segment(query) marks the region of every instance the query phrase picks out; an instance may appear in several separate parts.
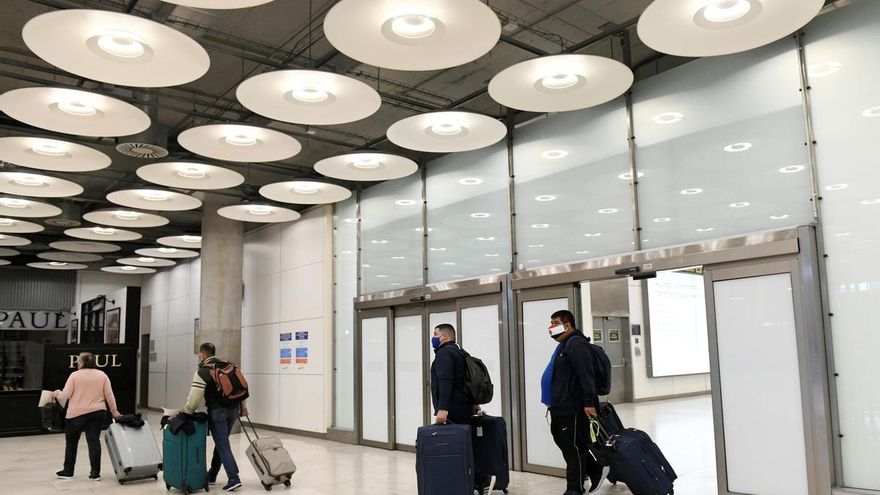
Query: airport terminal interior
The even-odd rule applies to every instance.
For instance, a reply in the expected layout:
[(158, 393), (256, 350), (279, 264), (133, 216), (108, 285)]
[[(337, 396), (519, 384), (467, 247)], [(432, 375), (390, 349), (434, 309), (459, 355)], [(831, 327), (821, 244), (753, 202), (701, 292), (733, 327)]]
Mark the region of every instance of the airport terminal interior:
[[(599, 399), (614, 406), (624, 427), (646, 432), (672, 468), (648, 477), (665, 489), (640, 489), (635, 475), (614, 463), (599, 495), (744, 495), (880, 495), (880, 324), (873, 312), (880, 298), (880, 77), (880, 0), (4, 0), (0, 31), (0, 493), (143, 494), (236, 488), (222, 469), (215, 485), (179, 485), (170, 416), (182, 416), (206, 342), (247, 379), (247, 413), (261, 439), (275, 438), (296, 464), (296, 472), (262, 474), (251, 429), (235, 427), (230, 438), (244, 493), (454, 495), (466, 456), (428, 453), (440, 431), (432, 398), (435, 328), (452, 324), (459, 346), (483, 363), (494, 390), (466, 435), (479, 473), (483, 422), (502, 417), (505, 428), (492, 440), (510, 480), (493, 494), (567, 494), (565, 459), (552, 436), (543, 375), (567, 348), (551, 339), (551, 315), (564, 309), (607, 362), (610, 391)], [(74, 426), (52, 397), (87, 360), (108, 378), (120, 413), (142, 415), (141, 429), (103, 419), (100, 481), (90, 479), (87, 439), (80, 440), (75, 471), (63, 476), (66, 436)], [(163, 463), (137, 481), (124, 466), (113, 431), (138, 431)], [(590, 447), (624, 464), (625, 429)], [(204, 472), (215, 442), (211, 436), (192, 450)], [(658, 454), (638, 457), (648, 471)]]

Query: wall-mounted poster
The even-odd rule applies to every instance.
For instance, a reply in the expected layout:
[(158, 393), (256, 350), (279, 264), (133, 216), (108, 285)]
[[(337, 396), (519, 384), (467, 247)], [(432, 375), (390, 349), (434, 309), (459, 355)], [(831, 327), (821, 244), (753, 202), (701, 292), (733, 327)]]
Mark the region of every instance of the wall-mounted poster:
[(292, 365), (292, 342), (293, 336), (292, 332), (283, 332), (279, 334), (280, 350), (280, 357), (279, 364), (282, 370), (286, 370)]
[(619, 342), (620, 340), (620, 330), (618, 329), (609, 329), (609, 342)]
[(78, 343), (78, 318), (71, 321), (69, 329), (69, 333), (67, 341), (68, 344), (74, 344)]
[(110, 344), (118, 344), (120, 337), (120, 328), (121, 308), (114, 308), (106, 311), (106, 324), (105, 343)]
[(599, 328), (601, 329), (593, 329), (593, 333), (592, 342), (594, 343), (598, 343), (603, 341), (603, 329)]
[(198, 355), (199, 347), (201, 343), (200, 332), (200, 318), (195, 318), (194, 321), (194, 353)]

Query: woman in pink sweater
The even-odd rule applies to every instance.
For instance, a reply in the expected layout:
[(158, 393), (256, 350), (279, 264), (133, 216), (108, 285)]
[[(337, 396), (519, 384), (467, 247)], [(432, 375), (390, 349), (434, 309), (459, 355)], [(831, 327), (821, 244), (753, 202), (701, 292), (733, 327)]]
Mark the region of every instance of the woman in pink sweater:
[(64, 468), (55, 475), (61, 479), (69, 479), (73, 478), (79, 439), (85, 431), (91, 467), (89, 479), (97, 481), (101, 480), (100, 471), (101, 450), (100, 441), (100, 433), (106, 409), (108, 408), (115, 419), (120, 416), (109, 379), (105, 373), (97, 369), (94, 355), (85, 351), (79, 355), (78, 370), (73, 372), (68, 379), (63, 390), (53, 392), (52, 396), (60, 401), (68, 400), (65, 426), (66, 444)]

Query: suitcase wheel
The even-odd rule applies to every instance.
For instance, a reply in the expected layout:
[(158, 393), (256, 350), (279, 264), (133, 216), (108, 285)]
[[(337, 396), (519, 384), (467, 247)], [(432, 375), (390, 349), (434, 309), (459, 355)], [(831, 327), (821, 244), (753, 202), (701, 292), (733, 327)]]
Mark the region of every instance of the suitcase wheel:
[(266, 491), (271, 491), (272, 489), (272, 485), (263, 483), (261, 481), (261, 483)]
[(125, 481), (120, 479), (119, 481), (118, 479), (118, 481), (120, 485), (124, 485), (125, 483)]
[(291, 486), (291, 482), (290, 480), (286, 480), (284, 483), (285, 487), (289, 487)]
[(170, 491), (171, 487), (170, 484), (166, 483), (165, 486), (166, 484), (166, 491)]
[(153, 477), (155, 481), (158, 481), (159, 478), (158, 475), (154, 475)]

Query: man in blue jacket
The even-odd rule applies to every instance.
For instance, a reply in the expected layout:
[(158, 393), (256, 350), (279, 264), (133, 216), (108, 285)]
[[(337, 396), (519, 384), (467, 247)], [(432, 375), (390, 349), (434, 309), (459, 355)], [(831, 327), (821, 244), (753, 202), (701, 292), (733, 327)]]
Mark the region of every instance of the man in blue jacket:
[(451, 324), (442, 324), (435, 327), (431, 343), (435, 353), (435, 358), (431, 366), (431, 383), (432, 401), (436, 416), (436, 424), (442, 424), (448, 422), (459, 424), (470, 424), (470, 419), (478, 409), (462, 391), (465, 379), (465, 359), (456, 342), (456, 330)]

